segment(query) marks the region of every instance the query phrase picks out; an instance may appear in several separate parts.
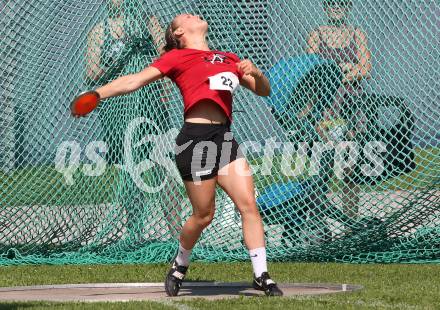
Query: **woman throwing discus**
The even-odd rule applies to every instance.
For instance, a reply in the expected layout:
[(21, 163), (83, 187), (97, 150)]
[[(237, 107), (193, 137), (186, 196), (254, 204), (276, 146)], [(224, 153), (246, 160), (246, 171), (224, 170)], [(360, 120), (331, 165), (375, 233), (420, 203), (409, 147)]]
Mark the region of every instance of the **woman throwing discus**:
[(122, 95), (136, 90), (166, 76), (178, 85), (184, 101), (184, 124), (176, 139), (175, 161), (184, 183), (193, 211), (184, 225), (180, 234), (179, 251), (166, 277), (165, 288), (169, 296), (177, 296), (189, 265), (189, 259), (191, 252), (202, 232), (212, 222), (215, 211), (215, 189), (217, 184), (228, 194), (239, 210), (242, 219), (244, 240), (251, 258), (254, 274), (253, 287), (270, 296), (282, 296), (282, 292), (268, 274), (263, 226), (256, 204), (253, 180), (249, 166), (230, 130), (232, 118), (232, 104), (233, 92), (239, 84), (260, 96), (267, 96), (271, 93), (268, 78), (249, 60), (241, 60), (233, 53), (211, 50), (206, 40), (209, 25), (197, 15), (183, 14), (175, 17), (166, 30), (164, 53), (148, 67), (139, 73), (123, 76), (95, 90), (102, 99)]

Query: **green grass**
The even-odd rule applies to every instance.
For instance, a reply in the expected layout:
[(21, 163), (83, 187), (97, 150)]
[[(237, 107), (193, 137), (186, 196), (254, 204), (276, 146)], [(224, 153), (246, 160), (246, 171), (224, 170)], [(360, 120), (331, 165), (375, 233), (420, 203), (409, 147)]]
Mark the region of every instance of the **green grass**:
[[(184, 303), (192, 309), (284, 309), (407, 309), (440, 309), (440, 265), (368, 265), (309, 263), (274, 263), (269, 265), (272, 276), (279, 282), (334, 283), (347, 283), (364, 285), (364, 289), (358, 292), (310, 297), (275, 298), (245, 297), (216, 301), (206, 301), (201, 299), (175, 303)], [(116, 282), (161, 282), (168, 267), (162, 263), (154, 265), (110, 265), (88, 266), (40, 266), (0, 267), (0, 286), (79, 283)], [(193, 263), (188, 274), (188, 280), (245, 281), (249, 281), (251, 270), (250, 263), (219, 263), (213, 264)], [(29, 303), (0, 303), (0, 309), (81, 309), (173, 309), (173, 307), (151, 302), (107, 303), (63, 303), (31, 302)]]

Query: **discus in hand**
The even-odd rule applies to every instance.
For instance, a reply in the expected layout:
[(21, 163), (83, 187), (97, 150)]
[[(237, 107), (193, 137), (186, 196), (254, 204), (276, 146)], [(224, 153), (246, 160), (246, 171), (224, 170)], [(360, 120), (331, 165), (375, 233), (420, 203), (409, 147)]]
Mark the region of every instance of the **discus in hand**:
[(100, 101), (100, 94), (95, 91), (87, 91), (80, 94), (76, 97), (74, 99), (71, 104), (71, 114), (75, 117), (83, 117), (90, 113), (91, 112), (99, 105)]

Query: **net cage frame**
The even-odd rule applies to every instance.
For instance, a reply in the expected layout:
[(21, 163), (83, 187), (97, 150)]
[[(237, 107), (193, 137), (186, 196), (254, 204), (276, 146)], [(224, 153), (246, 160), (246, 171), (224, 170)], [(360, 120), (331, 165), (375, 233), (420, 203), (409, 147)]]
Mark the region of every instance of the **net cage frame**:
[[(246, 156), (253, 169), (257, 205), (264, 222), (268, 259), (276, 261), (310, 261), (438, 263), (440, 259), (439, 67), (439, 4), (435, 1), (354, 1), (347, 13), (346, 26), (334, 39), (344, 39), (358, 50), (362, 33), (371, 56), (371, 70), (348, 90), (343, 81), (346, 74), (337, 60), (325, 58), (319, 51), (307, 53), (314, 30), (322, 42), (331, 37), (328, 14), (321, 0), (269, 1), (124, 0), (121, 9), (108, 4), (112, 1), (28, 1), (11, 0), (0, 2), (0, 56), (0, 265), (41, 264), (136, 263), (169, 261), (175, 254), (179, 230), (191, 213), (191, 206), (172, 160), (174, 140), (183, 121), (182, 102), (178, 89), (168, 80), (158, 81), (132, 94), (106, 100), (85, 119), (73, 119), (69, 112), (70, 101), (80, 92), (103, 84), (122, 75), (139, 72), (160, 55), (159, 47), (163, 42), (163, 31), (175, 15), (186, 12), (200, 14), (209, 24), (208, 40), (212, 49), (235, 52), (241, 59), (251, 59), (269, 78), (272, 88), (271, 96), (262, 99), (241, 88), (234, 94), (233, 133), (237, 140), (248, 147)], [(242, 239), (240, 214), (227, 194), (217, 189), (215, 218), (203, 234), (193, 252), (193, 259), (205, 261), (240, 261), (249, 259)], [(374, 168), (376, 159), (371, 158), (377, 143), (381, 143), (383, 170), (377, 175), (365, 177), (365, 167)], [(350, 142), (360, 149), (356, 164), (346, 170), (338, 168), (336, 158), (344, 162), (350, 161)], [(318, 159), (313, 157), (318, 146), (330, 143), (334, 146)], [(88, 74), (97, 68), (102, 71), (96, 79)], [(121, 15), (124, 21), (122, 27), (115, 22)], [(343, 139), (349, 142), (346, 150), (341, 143)], [(304, 171), (288, 174), (296, 168)], [(313, 164), (320, 166), (312, 173)]]

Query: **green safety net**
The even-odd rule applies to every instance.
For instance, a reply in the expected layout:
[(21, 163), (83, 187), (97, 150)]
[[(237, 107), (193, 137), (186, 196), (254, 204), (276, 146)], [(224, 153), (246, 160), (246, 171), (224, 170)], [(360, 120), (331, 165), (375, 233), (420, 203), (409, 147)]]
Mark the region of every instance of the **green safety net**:
[[(62, 1), (0, 1), (0, 265), (35, 264), (141, 263), (170, 261), (175, 254), (180, 228), (191, 213), (191, 206), (173, 162), (174, 140), (183, 121), (183, 104), (177, 87), (167, 79), (156, 82), (131, 94), (107, 100), (85, 118), (75, 119), (70, 116), (69, 103), (79, 92), (97, 87), (121, 75), (139, 72), (158, 57), (164, 30), (175, 14), (186, 12), (199, 14), (209, 22), (209, 43), (212, 49), (232, 51), (242, 58), (249, 58), (263, 70), (271, 81), (271, 97), (261, 98), (242, 88), (234, 94), (233, 131), (254, 171), (257, 204), (264, 222), (269, 260), (281, 261), (332, 261), (366, 263), (371, 262), (440, 262), (440, 255), (439, 58), (439, 2), (430, 0), (410, 1), (333, 1), (311, 0), (276, 1), (118, 0)], [(193, 252), (193, 259), (207, 261), (233, 261), (249, 259), (242, 238), (240, 213), (222, 190), (216, 194), (216, 214), (212, 223), (203, 233)], [(334, 2), (348, 12), (343, 31), (335, 31), (326, 6)], [(371, 59), (361, 65), (351, 82), (344, 81), (367, 53), (371, 52)]]

